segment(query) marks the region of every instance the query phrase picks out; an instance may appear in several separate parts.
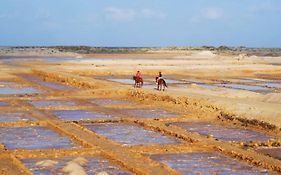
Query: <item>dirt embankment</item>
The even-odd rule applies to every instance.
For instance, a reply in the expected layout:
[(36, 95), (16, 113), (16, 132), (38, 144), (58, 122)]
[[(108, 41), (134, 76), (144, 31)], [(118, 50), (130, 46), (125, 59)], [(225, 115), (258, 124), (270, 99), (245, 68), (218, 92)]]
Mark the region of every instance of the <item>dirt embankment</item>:
[[(217, 119), (237, 122), (241, 122), (245, 125), (267, 129), (274, 131), (279, 132), (279, 126), (272, 122), (269, 123), (260, 119), (241, 115), (240, 113), (238, 114), (231, 110), (228, 110), (221, 106), (208, 101), (203, 98), (191, 97), (184, 96), (173, 94), (167, 92), (163, 93), (152, 90), (142, 89), (137, 89), (137, 90), (126, 85), (120, 85), (116, 83), (99, 80), (88, 78), (78, 76), (67, 73), (59, 73), (56, 71), (44, 70), (42, 71), (38, 70), (34, 70), (34, 73), (49, 80), (61, 82), (84, 88), (89, 89), (88, 93), (95, 93), (95, 95), (99, 94), (102, 96), (108, 96), (131, 99), (144, 102), (148, 104), (153, 103), (168, 109), (175, 111), (181, 111), (187, 113), (191, 113), (193, 117), (202, 118)], [(91, 92), (91, 89), (96, 91)]]

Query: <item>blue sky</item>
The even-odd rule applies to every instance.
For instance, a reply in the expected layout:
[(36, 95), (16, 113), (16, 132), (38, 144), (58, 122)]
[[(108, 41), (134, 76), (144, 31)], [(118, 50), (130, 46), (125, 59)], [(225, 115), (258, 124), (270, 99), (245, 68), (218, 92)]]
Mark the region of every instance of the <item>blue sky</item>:
[(234, 46), (263, 47), (281, 47), (281, 0), (237, 0), (233, 1), (227, 0), (0, 0), (0, 45), (79, 45), (102, 46), (190, 46), (210, 45), (217, 46), (223, 45)]

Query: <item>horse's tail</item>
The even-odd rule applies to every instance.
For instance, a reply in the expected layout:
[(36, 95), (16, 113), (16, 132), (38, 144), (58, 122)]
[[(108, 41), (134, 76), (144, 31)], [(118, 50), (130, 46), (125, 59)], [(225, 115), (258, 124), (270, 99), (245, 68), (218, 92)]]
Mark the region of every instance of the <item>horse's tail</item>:
[(163, 83), (166, 88), (168, 88), (168, 87), (165, 80), (163, 80)]
[(136, 80), (136, 76), (133, 76), (133, 80)]
[(141, 82), (141, 86), (143, 86), (143, 79), (141, 77), (140, 82)]

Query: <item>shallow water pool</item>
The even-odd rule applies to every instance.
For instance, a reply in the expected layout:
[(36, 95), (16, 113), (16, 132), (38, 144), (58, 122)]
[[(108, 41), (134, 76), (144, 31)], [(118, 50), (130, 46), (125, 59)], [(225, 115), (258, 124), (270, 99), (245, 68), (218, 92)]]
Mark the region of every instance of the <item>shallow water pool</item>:
[(268, 89), (268, 88), (260, 86), (249, 85), (235, 84), (218, 84), (218, 86), (227, 88), (238, 89), (253, 91), (267, 91)]
[(31, 76), (23, 76), (23, 78), (30, 81), (41, 85), (52, 89), (59, 90), (72, 90), (75, 88), (71, 87), (57, 83), (52, 82), (48, 82), (44, 81), (41, 79), (37, 77)]
[(103, 113), (91, 111), (83, 110), (59, 110), (52, 112), (59, 118), (65, 120), (72, 120), (70, 121), (79, 120), (95, 120), (99, 119), (102, 120), (107, 119), (111, 119), (115, 118), (111, 116)]
[(151, 159), (162, 162), (163, 163), (185, 175), (191, 175), (195, 174), (206, 175), (214, 174), (227, 175), (259, 175), (269, 174), (268, 170), (261, 169), (254, 167), (252, 167), (245, 163), (237, 160), (220, 155), (215, 153), (207, 152), (196, 152), (192, 153), (170, 154), (164, 154), (150, 155)]
[(258, 84), (260, 85), (272, 88), (281, 88), (281, 83), (266, 83), (262, 84)]
[[(21, 160), (27, 168), (31, 171), (36, 175), (46, 175), (63, 174), (65, 173), (61, 170), (66, 166), (68, 162), (73, 161), (75, 161), (78, 157), (71, 156), (68, 157), (52, 158), (46, 159), (48, 158), (25, 159)], [(88, 161), (86, 162), (84, 166), (83, 164), (82, 166), (84, 170), (87, 175), (95, 175), (99, 173), (104, 172), (108, 173), (110, 175), (129, 175), (134, 174), (130, 172), (122, 169), (120, 166), (112, 164), (110, 161), (102, 157), (98, 156), (92, 157), (89, 156), (85, 157), (79, 157), (80, 159), (82, 158)], [(42, 161), (47, 161), (45, 160), (50, 160), (55, 162), (57, 163), (52, 166), (44, 167), (36, 165), (36, 163)]]
[(37, 126), (33, 127), (17, 127), (13, 128), (3, 127), (0, 128), (0, 142), (4, 144), (8, 149), (19, 149), (17, 148), (26, 149), (40, 149), (61, 148), (70, 148), (77, 147), (71, 140), (67, 138), (62, 136), (48, 128), (46, 127)]
[(13, 122), (22, 121), (35, 120), (35, 119), (29, 116), (19, 113), (1, 114), (0, 112), (0, 122)]
[(0, 87), (0, 95), (3, 94), (1, 95), (16, 94), (31, 94), (40, 93), (40, 91), (38, 89), (31, 87), (16, 88), (8, 87)]
[(135, 103), (127, 100), (112, 99), (106, 98), (96, 98), (98, 99), (94, 99), (90, 100), (90, 102), (101, 106), (108, 105), (122, 105), (126, 104), (127, 105), (133, 104)]
[(171, 117), (175, 117), (179, 115), (177, 113), (164, 110), (160, 109), (122, 109), (122, 111), (123, 111), (129, 115), (142, 118), (160, 118)]
[(56, 100), (40, 100), (38, 101), (29, 101), (30, 104), (36, 107), (54, 107), (69, 106), (75, 106), (76, 104), (76, 103), (72, 101)]
[(174, 123), (172, 124), (192, 132), (197, 132), (205, 136), (212, 135), (216, 138), (219, 139), (227, 141), (262, 141), (269, 140), (271, 137), (261, 133), (255, 131), (244, 129), (228, 127), (216, 124), (212, 124), (203, 122), (183, 122), (179, 123)]
[(121, 123), (112, 123), (108, 124), (99, 124), (83, 125), (87, 128), (114, 141), (124, 145), (139, 145), (160, 144), (173, 144), (180, 143), (180, 141), (178, 140), (164, 135), (150, 130), (145, 129), (136, 125), (125, 124)]
[(9, 105), (5, 102), (0, 101), (0, 106), (6, 106)]

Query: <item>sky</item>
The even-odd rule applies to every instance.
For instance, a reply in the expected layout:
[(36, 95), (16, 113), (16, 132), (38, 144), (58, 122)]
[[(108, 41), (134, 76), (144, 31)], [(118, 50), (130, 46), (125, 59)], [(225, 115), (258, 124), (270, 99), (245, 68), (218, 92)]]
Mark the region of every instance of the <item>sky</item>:
[(155, 47), (178, 46), (222, 46), (271, 47), (281, 47), (281, 0), (172, 0), (0, 0), (0, 46), (61, 45), (82, 45), (108, 47)]

